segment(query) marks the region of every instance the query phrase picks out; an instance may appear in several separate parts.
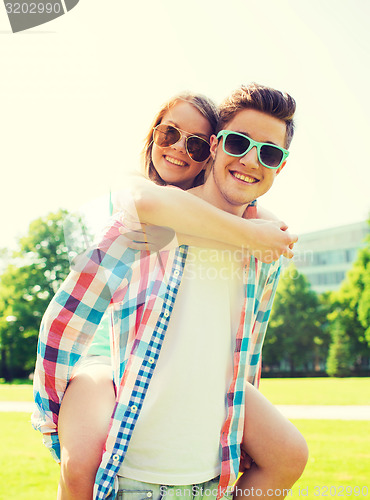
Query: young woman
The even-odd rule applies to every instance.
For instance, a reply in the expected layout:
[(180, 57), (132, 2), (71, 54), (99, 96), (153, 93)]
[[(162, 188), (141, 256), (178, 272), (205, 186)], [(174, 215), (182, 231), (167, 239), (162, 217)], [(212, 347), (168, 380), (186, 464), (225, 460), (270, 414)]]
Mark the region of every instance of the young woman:
[[(209, 142), (210, 136), (215, 132), (217, 121), (217, 109), (209, 99), (199, 95), (183, 94), (172, 99), (162, 107), (155, 119), (146, 140), (143, 155), (146, 176), (152, 181), (142, 178), (132, 179), (129, 189), (132, 197), (127, 198), (127, 189), (122, 193), (117, 193), (115, 204), (117, 210), (123, 209), (142, 223), (171, 227), (177, 232), (179, 243), (220, 248), (244, 248), (265, 262), (276, 260), (281, 254), (292, 257), (292, 239), (285, 230), (287, 226), (276, 220), (260, 224), (228, 214), (189, 194), (185, 190), (203, 183), (210, 157)], [(58, 496), (59, 500), (91, 500), (95, 474), (101, 459), (102, 451), (107, 434), (115, 399), (110, 358), (108, 321), (106, 317), (87, 355), (76, 369), (64, 396), (59, 415), (58, 430), (61, 446), (61, 472)], [(249, 206), (251, 217), (272, 218), (271, 214)], [(250, 467), (247, 458), (244, 466)], [(250, 397), (255, 398), (253, 391)]]

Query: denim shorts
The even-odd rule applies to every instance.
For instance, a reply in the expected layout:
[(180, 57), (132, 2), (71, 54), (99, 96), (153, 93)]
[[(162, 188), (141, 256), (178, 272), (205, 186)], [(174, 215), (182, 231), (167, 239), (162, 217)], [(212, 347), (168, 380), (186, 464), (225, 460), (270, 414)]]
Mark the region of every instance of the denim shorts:
[[(216, 500), (219, 477), (206, 482), (197, 484), (180, 486), (172, 486), (157, 484), (146, 483), (119, 476), (119, 488), (117, 496), (117, 500), (171, 500), (175, 498), (179, 500)], [(227, 499), (230, 497), (225, 495), (224, 498)]]

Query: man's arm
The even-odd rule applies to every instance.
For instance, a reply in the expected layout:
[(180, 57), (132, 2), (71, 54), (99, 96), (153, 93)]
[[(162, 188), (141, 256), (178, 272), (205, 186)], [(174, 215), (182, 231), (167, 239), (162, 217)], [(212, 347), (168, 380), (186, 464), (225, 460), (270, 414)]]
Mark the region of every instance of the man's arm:
[(132, 263), (139, 252), (127, 247), (127, 241), (124, 235), (125, 229), (120, 219), (116, 218), (99, 244), (88, 250), (73, 263), (73, 269), (49, 305), (42, 320), (38, 344), (37, 359), (34, 380), (34, 392), (37, 409), (32, 417), (33, 426), (44, 434), (44, 442), (56, 460), (60, 459), (59, 441), (57, 435), (58, 416), (60, 405), (74, 366), (88, 347), (104, 313), (118, 288), (123, 286), (128, 279)]

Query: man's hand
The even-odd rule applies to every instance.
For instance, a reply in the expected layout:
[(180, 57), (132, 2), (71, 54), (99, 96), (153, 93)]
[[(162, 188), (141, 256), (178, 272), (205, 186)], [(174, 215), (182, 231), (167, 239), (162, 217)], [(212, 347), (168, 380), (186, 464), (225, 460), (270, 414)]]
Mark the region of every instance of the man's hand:
[(261, 219), (248, 219), (256, 225), (256, 230), (252, 244), (249, 244), (248, 249), (251, 254), (259, 260), (265, 263), (270, 263), (277, 260), (282, 255), (289, 259), (291, 259), (294, 255), (293, 249), (294, 245), (298, 240), (298, 236), (287, 231), (287, 225), (281, 221), (268, 221)]

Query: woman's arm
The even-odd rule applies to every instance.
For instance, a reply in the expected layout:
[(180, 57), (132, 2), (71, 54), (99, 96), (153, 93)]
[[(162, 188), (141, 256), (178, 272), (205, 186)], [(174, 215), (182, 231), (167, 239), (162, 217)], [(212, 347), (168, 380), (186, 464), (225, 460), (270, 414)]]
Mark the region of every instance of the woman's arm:
[[(127, 180), (127, 189), (115, 194), (115, 209), (122, 210), (131, 215), (134, 220), (138, 220), (142, 223), (169, 227), (176, 231), (180, 243), (217, 248), (225, 248), (225, 244), (232, 247), (241, 248), (249, 252), (263, 262), (271, 262), (278, 259), (282, 254), (289, 258), (294, 255), (291, 249), (297, 238), (287, 232), (285, 224), (279, 221), (253, 221), (232, 215), (217, 208), (192, 194), (172, 186), (159, 186), (141, 176), (133, 176)], [(214, 242), (219, 242), (216, 246)]]

